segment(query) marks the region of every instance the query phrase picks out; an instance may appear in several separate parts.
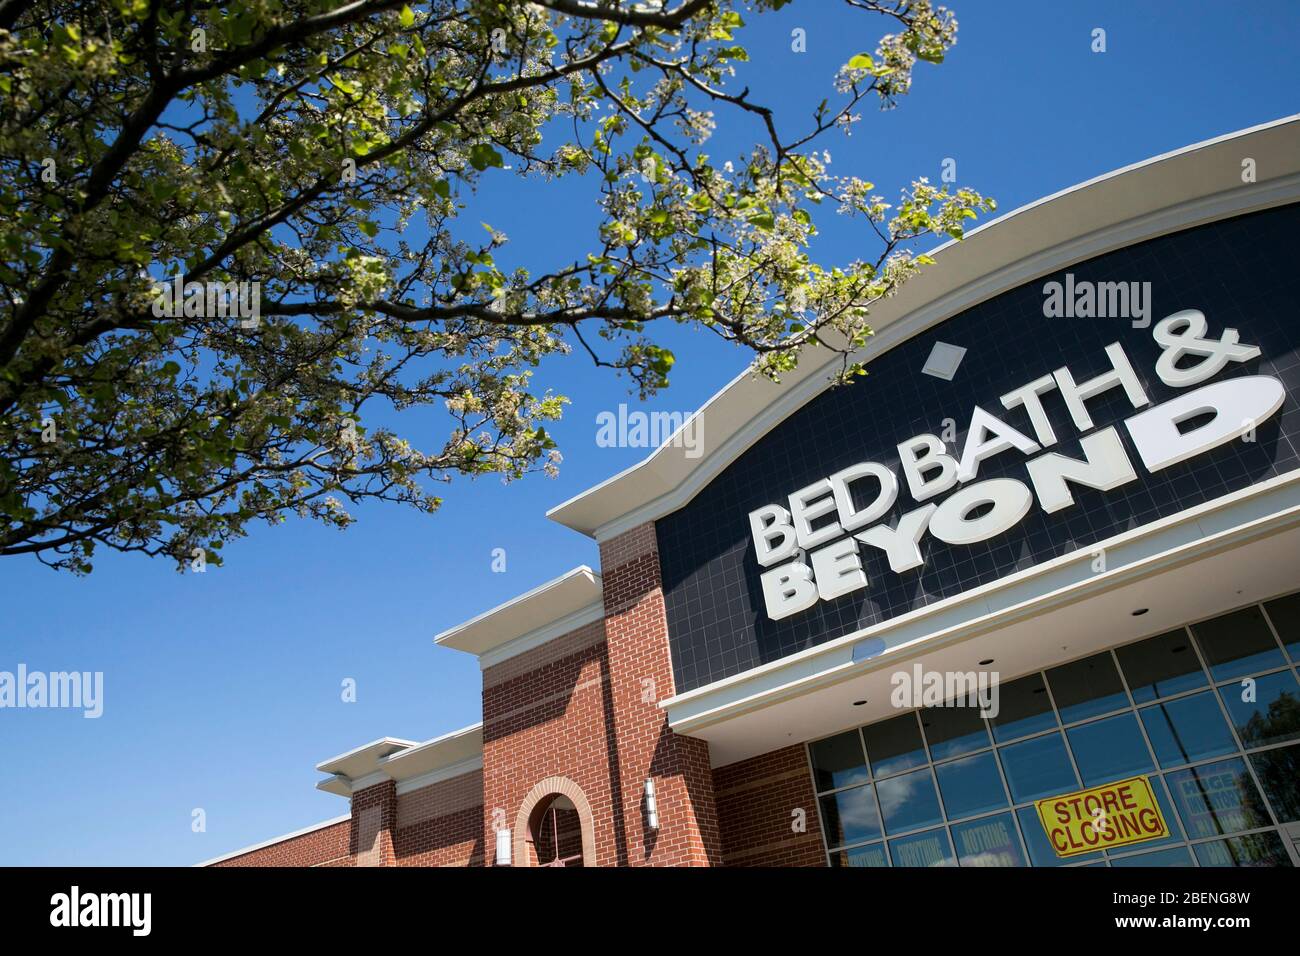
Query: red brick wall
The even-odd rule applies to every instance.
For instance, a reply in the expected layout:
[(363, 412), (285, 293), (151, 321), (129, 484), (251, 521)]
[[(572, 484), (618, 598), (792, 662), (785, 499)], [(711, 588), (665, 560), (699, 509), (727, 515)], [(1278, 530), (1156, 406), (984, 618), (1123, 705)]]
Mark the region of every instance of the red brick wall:
[(352, 837), (350, 847), (355, 866), (392, 866), (396, 863), (393, 842), (393, 833), (396, 815), (396, 783), (389, 780), (354, 792), (351, 797), (352, 819)]
[(346, 820), (213, 864), (216, 867), (283, 867), (346, 866), (351, 865), (350, 847), (351, 821)]
[(397, 866), (481, 866), (484, 862), (483, 775), (480, 770), (462, 775), (396, 796), (396, 821), (393, 841)]
[(617, 773), (612, 767), (612, 731), (608, 703), (608, 666), (602, 622), (595, 622), (483, 671), (484, 768), (483, 838), (488, 864), (495, 862), (496, 828), (516, 829), (520, 808), (533, 787), (548, 776), (565, 776), (579, 785), (592, 808), (597, 865), (614, 865), (620, 862), (617, 848), (619, 828), (614, 818), (611, 794), (617, 785)]
[[(706, 743), (672, 734), (658, 702), (674, 694), (654, 527), (648, 523), (601, 545), (605, 619), (484, 670), (484, 842), (490, 864), (495, 857), (495, 829), (519, 830), (518, 815), (534, 786), (549, 776), (565, 777), (575, 783), (591, 805), (596, 865), (715, 865), (722, 861)], [(655, 779), (660, 829), (648, 831), (642, 806), (645, 779)]]
[(353, 794), (351, 818), (214, 864), (221, 866), (483, 866), (482, 771), (475, 771), (399, 795), (393, 781), (372, 786)]
[[(714, 791), (720, 828), (724, 865), (746, 867), (779, 866), (824, 867), (826, 863), (820, 830), (819, 816), (805, 749), (801, 744), (714, 769), (713, 774)], [(801, 817), (796, 810), (802, 810), (802, 833), (794, 827)]]
[[(707, 742), (674, 734), (657, 702), (672, 696), (674, 689), (656, 538), (653, 525), (648, 523), (601, 544), (601, 558), (609, 668), (619, 774), (622, 782), (620, 808), (624, 824), (626, 865), (718, 865), (722, 860)], [(655, 781), (659, 829), (651, 831), (644, 824), (644, 783), (648, 777)]]

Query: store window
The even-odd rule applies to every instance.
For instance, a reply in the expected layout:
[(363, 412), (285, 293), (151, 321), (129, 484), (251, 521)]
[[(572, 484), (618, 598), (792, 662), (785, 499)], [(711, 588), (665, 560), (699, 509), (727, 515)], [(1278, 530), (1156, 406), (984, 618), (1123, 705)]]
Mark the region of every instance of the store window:
[[(973, 707), (935, 707), (912, 711), (807, 745), (831, 866), (909, 867), (954, 866), (1292, 866), (1300, 860), (1287, 825), (1300, 824), (1300, 600), (1299, 591), (1010, 681), (1000, 686), (998, 716), (986, 722)], [(1148, 776), (1170, 833), (1162, 839), (1062, 859), (1055, 854), (1038, 818), (1034, 801), (1139, 774)]]

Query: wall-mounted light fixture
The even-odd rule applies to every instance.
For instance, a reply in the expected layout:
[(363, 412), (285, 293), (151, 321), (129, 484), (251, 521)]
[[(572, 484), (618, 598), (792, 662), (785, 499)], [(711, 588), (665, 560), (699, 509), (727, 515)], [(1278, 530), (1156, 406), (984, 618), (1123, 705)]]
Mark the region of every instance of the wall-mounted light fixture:
[(497, 866), (512, 866), (512, 848), (511, 831), (507, 828), (503, 828), (496, 831), (496, 850), (495, 861)]
[(653, 830), (657, 830), (659, 825), (654, 780), (648, 778), (645, 782), (645, 820), (647, 828)]

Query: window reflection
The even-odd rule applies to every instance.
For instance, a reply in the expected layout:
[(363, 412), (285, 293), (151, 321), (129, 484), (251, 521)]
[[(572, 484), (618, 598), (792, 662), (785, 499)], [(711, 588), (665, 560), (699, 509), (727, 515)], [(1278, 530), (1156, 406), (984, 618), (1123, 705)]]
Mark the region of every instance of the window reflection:
[(1076, 781), (1060, 732), (1003, 747), (999, 753), (1014, 803), (1022, 803), (1075, 789)]
[(1286, 662), (1258, 606), (1254, 605), (1208, 621), (1193, 625), (1191, 629), (1200, 645), (1216, 682), (1279, 666)]
[(1193, 864), (1189, 850), (1185, 847), (1175, 847), (1152, 852), (1144, 853), (1118, 858), (1112, 857), (1111, 865), (1115, 867), (1191, 867)]
[(872, 769), (877, 777), (893, 774), (924, 764), (926, 757), (917, 716), (912, 712), (862, 728)]
[(924, 769), (881, 781), (876, 786), (886, 832), (893, 834), (942, 822), (942, 816), (930, 769)]
[(810, 754), (817, 790), (824, 791), (865, 781), (868, 776), (857, 729), (815, 742), (810, 745)]
[(938, 829), (893, 840), (889, 843), (891, 859), (895, 867), (925, 867), (956, 866), (956, 861), (946, 830)]
[(1269, 825), (1270, 821), (1257, 788), (1247, 773), (1243, 760), (1239, 757), (1167, 774), (1167, 781), (1186, 832), (1191, 839), (1238, 832)]
[(1237, 747), (1212, 692), (1204, 692), (1142, 709), (1140, 713), (1157, 759), (1162, 767), (1176, 766), (1233, 752)]
[(1193, 648), (1187, 630), (1180, 629), (1119, 648), (1115, 651), (1135, 702), (1140, 704), (1162, 697), (1185, 692), (1206, 685), (1207, 679)]
[(1264, 603), (1267, 614), (1293, 661), (1300, 662), (1300, 592)]
[(958, 819), (1007, 806), (1007, 799), (994, 755), (989, 752), (961, 758), (935, 767), (945, 811), (950, 819)]
[(821, 812), (825, 821), (828, 841), (833, 845), (861, 842), (881, 836), (880, 819), (875, 797), (869, 785), (846, 790), (821, 798)]
[(1280, 839), (1274, 831), (1237, 837), (1228, 840), (1196, 845), (1195, 850), (1201, 867), (1288, 867), (1293, 866)]
[(1062, 858), (1057, 856), (1045, 832), (1036, 810), (1032, 805), (1016, 811), (1021, 831), (1024, 837), (1032, 865), (1036, 867), (1054, 867), (1103, 858), (1099, 852), (1094, 852), (1066, 858)]
[(999, 709), (998, 716), (990, 721), (996, 742), (1005, 742), (1057, 727), (1057, 722), (1042, 674), (1036, 673), (1016, 680), (1000, 684), (997, 689)]
[(1300, 738), (1300, 684), (1289, 670), (1223, 686), (1218, 689), (1244, 747), (1251, 748)]
[(1249, 758), (1266, 796), (1280, 822), (1291, 822), (1300, 821), (1300, 744), (1251, 754)]
[(990, 743), (986, 723), (978, 708), (966, 706), (926, 708), (921, 711), (921, 721), (932, 757), (936, 761), (988, 747)]
[(953, 826), (952, 831), (960, 867), (1024, 867), (1026, 863), (1017, 834), (1015, 825), (1010, 812)]
[(1084, 786), (1091, 786), (1153, 770), (1153, 765), (1136, 719), (1131, 712), (1069, 729), (1067, 735)]
[(1047, 670), (1047, 679), (1063, 722), (1068, 723), (1111, 712), (1127, 705), (1128, 699), (1109, 652), (1103, 653)]
[(832, 867), (885, 867), (889, 865), (882, 845), (878, 843), (832, 852), (830, 856)]

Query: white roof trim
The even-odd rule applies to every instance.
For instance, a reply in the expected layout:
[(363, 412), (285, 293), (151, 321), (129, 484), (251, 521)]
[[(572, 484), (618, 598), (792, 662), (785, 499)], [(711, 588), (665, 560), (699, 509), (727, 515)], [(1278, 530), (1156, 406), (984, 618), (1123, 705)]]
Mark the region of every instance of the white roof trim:
[(602, 599), (601, 576), (584, 564), (434, 637), (436, 644), (482, 656), (520, 639), (536, 639), (537, 633), (548, 632), (552, 638), (563, 631), (549, 633), (549, 629), (571, 617), (580, 617)]
[(597, 601), (544, 627), (538, 628), (502, 645), (482, 653), (479, 657), (480, 668), (485, 669), (543, 645), (556, 638), (603, 619), (604, 615), (603, 601)]
[(337, 756), (327, 759), (316, 765), (317, 770), (326, 773), (355, 777), (372, 770), (378, 760), (397, 751), (417, 746), (418, 742), (399, 738), (384, 737), (360, 746)]
[(481, 754), (418, 776), (398, 781), (396, 788), (397, 795), (402, 795), (417, 790), (482, 769), (483, 765), (483, 759)]
[[(318, 765), (317, 769), (332, 775), (316, 783), (316, 789), (346, 797), (361, 789), (391, 780), (397, 781), (400, 793), (405, 782), (439, 773), (449, 768), (466, 766), (447, 776), (455, 776), (475, 768), (467, 765), (477, 760), (481, 767), (483, 742), (482, 731), (484, 725), (480, 722), (419, 743), (383, 738)], [(402, 743), (402, 746), (383, 755), (385, 746)], [(351, 769), (353, 774), (343, 773), (343, 768)]]
[[(877, 334), (859, 356), (868, 362), (918, 332), (1034, 278), (1127, 245), (1222, 218), (1288, 203), (1300, 198), (1300, 118), (1298, 114), (1174, 150), (1097, 177), (1018, 208), (972, 230), (962, 242), (946, 241), (930, 253), (937, 262), (872, 309), (871, 324)], [(602, 541), (680, 508), (757, 439), (828, 386), (829, 374), (841, 360), (812, 352), (778, 384), (745, 370), (692, 415), (706, 441), (707, 454), (688, 459), (685, 447), (666, 441), (646, 459), (550, 510), (547, 517)], [(1242, 186), (1239, 161), (1247, 155), (1255, 159), (1261, 180)]]
[(349, 813), (288, 833), (227, 853), (193, 865), (195, 867), (205, 867), (234, 858), (319, 830), (350, 820), (352, 815)]

